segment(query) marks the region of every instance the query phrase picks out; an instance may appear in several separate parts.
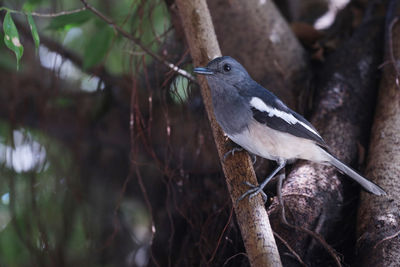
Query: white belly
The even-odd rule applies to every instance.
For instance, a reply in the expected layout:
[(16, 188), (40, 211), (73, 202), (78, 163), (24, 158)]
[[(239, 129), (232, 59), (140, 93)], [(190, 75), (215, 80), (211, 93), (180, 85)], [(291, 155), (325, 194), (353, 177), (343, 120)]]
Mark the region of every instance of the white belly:
[(253, 121), (242, 133), (229, 136), (230, 139), (248, 151), (261, 157), (272, 160), (283, 159), (287, 160), (294, 159), (304, 159), (316, 162), (321, 162), (328, 161), (324, 152), (314, 141), (294, 136), (287, 133), (281, 132), (268, 127), (255, 121)]

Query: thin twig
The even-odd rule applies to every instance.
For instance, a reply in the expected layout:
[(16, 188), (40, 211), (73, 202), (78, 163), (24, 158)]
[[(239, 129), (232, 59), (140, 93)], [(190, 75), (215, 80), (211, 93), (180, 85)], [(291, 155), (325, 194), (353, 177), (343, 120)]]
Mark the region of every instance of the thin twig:
[(211, 257), (208, 261), (207, 264), (210, 265), (214, 258), (221, 242), (222, 238), (224, 235), (231, 221), (233, 213), (233, 206), (232, 206), (228, 220), (228, 221), (225, 226), (222, 232), (221, 233), (217, 243), (217, 245)]
[(389, 54), (390, 60), (396, 73), (396, 85), (400, 90), (399, 79), (400, 72), (393, 50), (393, 38), (392, 36), (393, 32), (393, 28), (399, 18), (397, 17), (395, 17), (391, 22), (389, 26)]
[(86, 10), (86, 7), (83, 7), (78, 9), (67, 11), (62, 11), (54, 13), (44, 13), (32, 12), (30, 13), (31, 15), (36, 17), (51, 18), (67, 15), (69, 15), (81, 12)]
[(0, 11), (3, 10), (5, 10), (9, 12), (22, 15), (26, 15), (31, 14), (31, 15), (36, 17), (51, 18), (67, 15), (78, 13), (87, 9), (88, 8), (84, 7), (81, 8), (68, 11), (62, 11), (54, 13), (45, 13), (31, 12), (27, 12), (15, 10), (8, 8), (4, 7), (0, 7)]
[(396, 63), (396, 60), (394, 55), (393, 46), (393, 28), (394, 26), (397, 22), (399, 18), (397, 17), (395, 17), (391, 22), (389, 26), (389, 50), (390, 58), (392, 62), (394, 68), (395, 68), (397, 75), (399, 75), (400, 73), (400, 71)]
[(397, 17), (395, 17), (391, 22), (389, 25), (389, 32), (388, 36), (389, 50), (389, 56), (390, 60), (384, 62), (380, 65), (379, 65), (378, 69), (380, 69), (385, 66), (391, 63), (393, 66), (397, 74), (397, 77), (400, 73), (400, 71), (397, 64), (396, 65), (396, 60), (394, 55), (393, 46), (393, 28), (395, 24), (396, 24), (399, 18)]
[(171, 63), (152, 51), (144, 45), (142, 44), (140, 40), (127, 32), (110, 19), (103, 14), (95, 8), (88, 4), (86, 0), (81, 0), (81, 1), (85, 8), (89, 10), (101, 19), (114, 28), (115, 32), (116, 31), (126, 38), (132, 41), (136, 45), (138, 46), (145, 52), (156, 60), (163, 64), (175, 72), (188, 79), (193, 82), (198, 82), (191, 74), (175, 65), (175, 64)]
[[(83, 60), (79, 55), (65, 47), (58, 42), (46, 36), (40, 34), (40, 42), (48, 49), (53, 52), (60, 54), (62, 58), (70, 60), (76, 66), (81, 69), (83, 68)], [(114, 76), (107, 71), (103, 66), (99, 67), (93, 67), (84, 71), (93, 76), (97, 76), (108, 86), (124, 86), (118, 77)], [(21, 35), (25, 36), (27, 40), (31, 40), (34, 41), (30, 38), (31, 34), (30, 29), (27, 24), (23, 23), (16, 19), (15, 23)], [(0, 29), (2, 24), (0, 23)]]
[(280, 240), (286, 247), (290, 252), (297, 260), (301, 265), (307, 267), (307, 266), (303, 261), (301, 258), (295, 251), (288, 243), (286, 240), (285, 240), (278, 234), (274, 231), (274, 236)]
[(229, 261), (238, 256), (242, 255), (248, 258), (248, 255), (246, 253), (240, 252), (242, 253), (238, 253), (230, 257), (224, 262), (223, 266), (225, 266)]
[[(145, 203), (150, 215), (151, 227), (150, 231), (151, 235), (149, 244), (151, 248), (150, 251), (150, 256), (155, 266), (159, 267), (160, 265), (154, 256), (152, 248), (152, 244), (154, 240), (156, 230), (154, 220), (153, 210), (150, 199), (148, 194), (141, 174), (138, 165), (132, 164), (132, 169), (135, 165), (135, 171), (137, 178), (138, 183), (142, 193)], [(137, 152), (135, 149), (135, 113), (136, 105), (135, 101), (137, 98), (137, 79), (133, 78), (132, 90), (131, 94), (130, 103), (130, 119), (129, 124), (130, 140), (131, 146), (130, 151), (132, 159), (135, 159), (137, 156)]]
[(397, 232), (391, 235), (384, 238), (375, 244), (373, 248), (376, 249), (376, 247), (380, 245), (382, 243), (389, 240), (394, 238), (398, 236), (399, 234), (400, 236), (400, 231), (397, 231)]

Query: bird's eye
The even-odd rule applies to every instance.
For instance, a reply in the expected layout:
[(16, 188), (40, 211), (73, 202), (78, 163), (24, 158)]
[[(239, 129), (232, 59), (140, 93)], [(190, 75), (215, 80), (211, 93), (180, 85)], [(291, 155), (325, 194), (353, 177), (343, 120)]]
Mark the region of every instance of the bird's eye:
[(224, 71), (229, 72), (231, 70), (231, 66), (229, 64), (225, 64), (223, 67)]

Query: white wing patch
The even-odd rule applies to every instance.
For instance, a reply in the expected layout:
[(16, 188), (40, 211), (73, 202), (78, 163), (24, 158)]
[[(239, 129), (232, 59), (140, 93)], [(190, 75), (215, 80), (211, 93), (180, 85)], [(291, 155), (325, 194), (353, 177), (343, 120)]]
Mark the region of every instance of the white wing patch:
[(317, 132), (308, 125), (301, 121), (300, 121), (293, 116), (293, 114), (288, 113), (281, 110), (279, 110), (266, 104), (263, 100), (257, 97), (252, 97), (250, 104), (253, 107), (263, 112), (267, 113), (269, 117), (271, 117), (275, 116), (282, 119), (288, 123), (290, 124), (294, 124), (298, 123), (302, 125), (305, 128), (314, 134), (320, 137), (321, 137)]

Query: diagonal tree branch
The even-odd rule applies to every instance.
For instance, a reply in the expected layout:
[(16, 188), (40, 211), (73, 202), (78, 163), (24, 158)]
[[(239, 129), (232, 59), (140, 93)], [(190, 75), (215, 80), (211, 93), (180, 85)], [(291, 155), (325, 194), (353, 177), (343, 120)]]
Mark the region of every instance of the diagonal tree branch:
[[(229, 149), (229, 143), (217, 123), (214, 116), (211, 101), (210, 91), (205, 78), (199, 78), (204, 104), (206, 108), (224, 173), (228, 187), (235, 210), (237, 221), (239, 225), (250, 263), (253, 266), (282, 266), (280, 258), (266, 212), (263, 201), (260, 195), (250, 200), (248, 199), (238, 202), (237, 199), (244, 193), (245, 189), (243, 182), (248, 181), (255, 184), (257, 182), (250, 158), (247, 153), (238, 153), (224, 161), (223, 156)], [(205, 0), (176, 0), (187, 40), (190, 48), (191, 55), (196, 65), (204, 65), (211, 59), (221, 54), (214, 30), (209, 11)]]

